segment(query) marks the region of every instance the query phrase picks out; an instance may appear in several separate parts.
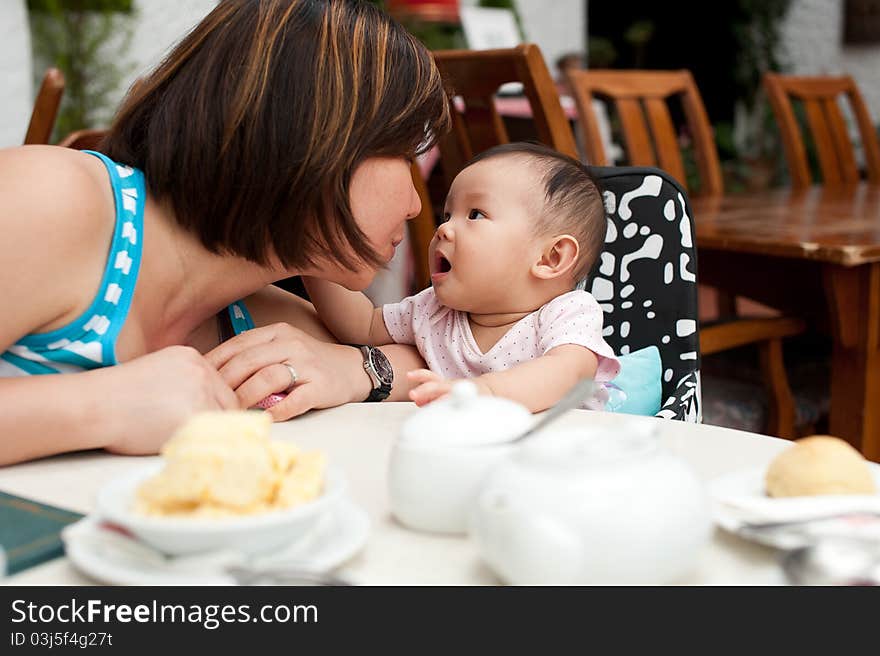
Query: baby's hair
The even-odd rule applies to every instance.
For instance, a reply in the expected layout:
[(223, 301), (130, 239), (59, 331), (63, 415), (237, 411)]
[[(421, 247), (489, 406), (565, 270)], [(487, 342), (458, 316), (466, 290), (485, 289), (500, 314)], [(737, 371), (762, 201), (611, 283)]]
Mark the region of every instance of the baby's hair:
[(491, 158), (511, 156), (520, 157), (533, 164), (542, 177), (545, 194), (541, 215), (534, 228), (537, 237), (552, 234), (570, 234), (578, 240), (580, 251), (573, 273), (573, 281), (578, 282), (586, 278), (603, 247), (606, 234), (607, 222), (601, 189), (589, 169), (576, 160), (541, 144), (526, 142), (514, 142), (493, 147), (477, 155), (469, 162), (468, 166)]

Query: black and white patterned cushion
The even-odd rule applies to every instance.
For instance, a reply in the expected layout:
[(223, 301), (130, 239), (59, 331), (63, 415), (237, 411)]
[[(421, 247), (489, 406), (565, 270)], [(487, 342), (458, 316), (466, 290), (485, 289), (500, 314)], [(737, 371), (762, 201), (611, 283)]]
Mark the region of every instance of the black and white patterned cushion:
[(697, 423), (701, 422), (700, 362), (696, 276), (696, 253), (693, 219), (686, 193), (672, 177), (658, 169), (635, 167), (590, 167), (603, 190), (608, 221), (605, 248), (585, 284), (604, 310), (604, 338), (618, 354), (626, 354), (654, 344), (660, 351), (663, 369), (661, 410), (656, 416)]

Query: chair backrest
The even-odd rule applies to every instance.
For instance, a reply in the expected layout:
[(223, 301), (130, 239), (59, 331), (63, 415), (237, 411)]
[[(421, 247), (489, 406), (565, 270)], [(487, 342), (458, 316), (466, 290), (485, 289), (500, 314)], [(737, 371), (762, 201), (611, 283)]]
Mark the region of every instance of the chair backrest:
[(416, 292), (427, 287), (430, 283), (430, 269), (428, 259), (428, 251), (430, 243), (436, 229), (436, 222), (431, 198), (424, 178), (417, 162), (413, 162), (411, 166), (411, 172), (413, 183), (421, 202), (421, 210), (419, 214), (407, 223), (409, 240), (414, 263), (413, 282), (415, 288), (411, 291)]
[[(493, 146), (509, 142), (507, 131), (495, 104), (495, 95), (504, 83), (520, 82), (532, 112), (532, 117), (539, 140), (551, 147), (572, 157), (579, 158), (576, 144), (567, 118), (561, 106), (557, 89), (537, 45), (525, 44), (513, 48), (481, 51), (463, 50), (434, 51), (434, 57), (447, 89), (453, 94), (450, 98), (452, 130), (439, 141), (446, 190), (451, 184), (452, 180), (473, 156)], [(416, 288), (422, 290), (429, 282), (427, 257), (428, 247), (436, 226), (430, 195), (417, 167), (413, 166), (414, 183), (422, 201), (422, 212), (408, 224), (416, 266)]]
[(806, 121), (815, 146), (824, 185), (832, 188), (857, 183), (860, 177), (853, 146), (841, 108), (838, 102), (841, 97), (848, 99), (858, 127), (864, 153), (868, 181), (880, 185), (880, 149), (876, 132), (858, 87), (850, 76), (793, 76), (767, 73), (762, 80), (781, 133), (792, 186), (796, 188), (805, 188), (813, 183), (804, 142), (791, 100), (795, 99), (803, 102)]
[(49, 68), (45, 73), (35, 101), (28, 128), (24, 140), (24, 145), (49, 144), (61, 102), (65, 86), (65, 79), (62, 72), (56, 68)]
[(57, 145), (59, 146), (71, 148), (79, 150), (99, 150), (101, 142), (107, 133), (107, 129), (85, 129), (72, 132), (60, 140)]
[(434, 51), (434, 57), (446, 86), (464, 102), (462, 106), (450, 99), (453, 128), (439, 143), (448, 187), (454, 177), (473, 156), (492, 147), (509, 141), (505, 125), (495, 106), (495, 96), (500, 86), (511, 81), (523, 84), (523, 92), (529, 102), (538, 139), (546, 145), (575, 158), (579, 157), (571, 127), (560, 103), (559, 94), (538, 46), (533, 44), (524, 44), (514, 48), (476, 51), (472, 50)]
[(604, 337), (617, 354), (626, 354), (654, 344), (660, 350), (663, 369), (661, 417), (693, 422), (701, 422), (700, 356), (696, 274), (696, 249), (693, 218), (686, 192), (670, 175), (658, 169), (630, 167), (591, 167), (592, 172), (603, 189), (608, 224), (604, 249), (585, 285), (604, 310)]
[(611, 70), (568, 70), (567, 77), (578, 106), (588, 163), (603, 167), (610, 163), (604, 149), (598, 122), (592, 103), (594, 97), (611, 100), (619, 117), (630, 166), (657, 166), (666, 171), (687, 188), (684, 162), (668, 105), (669, 97), (680, 97), (687, 125), (692, 139), (700, 182), (699, 195), (723, 195), (723, 184), (720, 164), (712, 130), (699, 92), (689, 71)]

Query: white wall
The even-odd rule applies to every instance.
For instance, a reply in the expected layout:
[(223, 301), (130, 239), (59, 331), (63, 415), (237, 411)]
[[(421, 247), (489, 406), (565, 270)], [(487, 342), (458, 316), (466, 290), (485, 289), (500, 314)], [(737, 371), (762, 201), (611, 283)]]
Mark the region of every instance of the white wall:
[(130, 48), (127, 53), (123, 53), (126, 60), (132, 63), (134, 69), (126, 78), (117, 93), (116, 102), (120, 101), (130, 84), (139, 76), (147, 72), (156, 65), (185, 34), (213, 9), (218, 0), (136, 0), (137, 16)]
[(808, 75), (827, 74), (848, 74), (853, 76), (860, 88), (875, 123), (880, 122), (880, 45), (843, 45), (843, 0), (794, 0), (783, 25), (783, 53), (792, 73)]
[[(0, 147), (18, 145), (24, 137), (37, 89), (33, 87), (31, 43), (24, 0), (0, 0), (0, 81), (3, 85), (4, 101), (0, 105)], [(216, 5), (217, 0), (135, 0), (137, 11), (132, 40), (128, 50), (120, 54), (123, 61), (132, 64), (132, 71), (122, 83), (111, 101), (116, 106), (133, 80), (157, 64), (170, 48), (177, 41)]]
[(37, 90), (32, 88), (32, 72), (30, 35), (28, 27), (25, 0), (1, 0), (0, 5), (0, 81), (3, 91), (3, 101), (0, 105), (0, 147), (20, 145), (23, 141), (27, 128), (33, 104), (33, 96)]
[[(586, 0), (513, 0), (520, 16), (526, 40), (539, 45), (551, 74), (555, 75), (555, 61), (560, 55), (573, 51), (583, 51), (585, 47), (585, 22)], [(460, 0), (461, 6), (476, 6), (479, 0)]]
[(541, 49), (548, 67), (552, 75), (556, 76), (555, 61), (562, 55), (573, 51), (578, 52), (585, 50), (586, 0), (515, 0), (523, 25), (528, 40), (537, 43)]

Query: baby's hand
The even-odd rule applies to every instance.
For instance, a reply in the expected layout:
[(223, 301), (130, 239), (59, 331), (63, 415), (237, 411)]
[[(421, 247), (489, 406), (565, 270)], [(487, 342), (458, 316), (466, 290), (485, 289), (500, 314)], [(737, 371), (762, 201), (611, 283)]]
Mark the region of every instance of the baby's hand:
[[(445, 379), (441, 376), (427, 369), (420, 369), (407, 372), (407, 376), (410, 382), (415, 385), (409, 392), (409, 398), (419, 406), (425, 405), (450, 393), (452, 386), (461, 379)], [(481, 394), (492, 394), (491, 389), (478, 378), (470, 379), (477, 387)]]
[(427, 369), (418, 369), (407, 372), (408, 381), (414, 386), (409, 393), (409, 398), (418, 406), (422, 406), (444, 396), (450, 392), (452, 385), (455, 381), (445, 379), (441, 376)]

